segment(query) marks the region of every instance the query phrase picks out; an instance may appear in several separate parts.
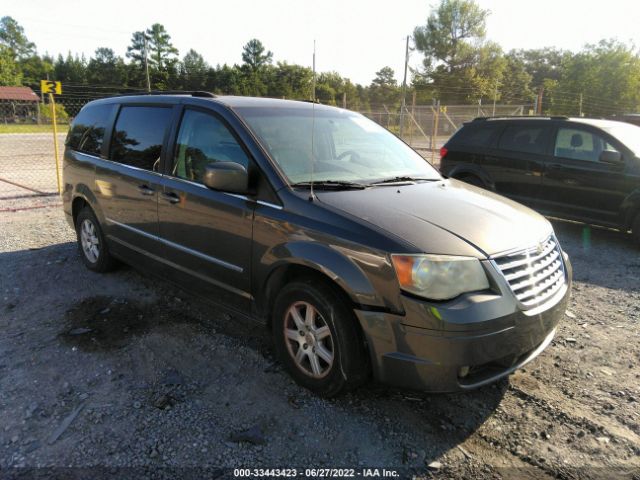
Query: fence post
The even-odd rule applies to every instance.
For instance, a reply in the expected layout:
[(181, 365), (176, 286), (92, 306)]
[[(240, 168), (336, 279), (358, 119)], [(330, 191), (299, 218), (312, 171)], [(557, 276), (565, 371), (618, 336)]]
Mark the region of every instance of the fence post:
[[(412, 97), (412, 100), (411, 115), (414, 120), (415, 118), (416, 94), (416, 90), (414, 89)], [(414, 128), (412, 122), (410, 122), (409, 125), (410, 130), (409, 131), (409, 145), (413, 145), (413, 132)]]
[(58, 147), (57, 128), (57, 124), (55, 104), (54, 98), (53, 94), (49, 93), (49, 97), (51, 108), (52, 124), (53, 128), (54, 144), (55, 163), (56, 169), (56, 176), (58, 192), (59, 196), (61, 193), (61, 188), (60, 173)]
[(434, 148), (431, 150), (436, 150), (437, 148), (437, 141), (438, 129), (440, 108), (440, 100), (437, 101), (437, 102), (435, 118), (434, 133)]

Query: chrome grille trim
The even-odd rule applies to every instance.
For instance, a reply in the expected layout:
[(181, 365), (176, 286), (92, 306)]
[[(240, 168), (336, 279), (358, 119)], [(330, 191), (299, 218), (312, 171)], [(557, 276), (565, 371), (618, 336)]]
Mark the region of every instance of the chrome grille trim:
[(533, 247), (493, 258), (492, 263), (503, 276), (515, 297), (525, 309), (533, 308), (541, 305), (555, 295), (566, 283), (565, 267), (561, 251), (556, 238), (552, 235), (545, 240), (537, 247)]

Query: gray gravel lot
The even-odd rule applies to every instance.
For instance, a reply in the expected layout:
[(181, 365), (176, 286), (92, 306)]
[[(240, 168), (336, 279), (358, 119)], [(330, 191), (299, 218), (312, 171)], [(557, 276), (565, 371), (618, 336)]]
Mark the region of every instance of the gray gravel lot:
[(390, 467), (400, 469), (402, 477), (412, 474), (450, 478), (637, 478), (640, 473), (640, 328), (640, 251), (625, 234), (555, 220), (557, 236), (574, 263), (575, 287), (569, 311), (550, 347), (534, 362), (499, 384), (466, 394), (431, 395), (370, 385), (338, 399), (322, 400), (295, 385), (273, 359), (269, 336), (259, 327), (126, 266), (107, 276), (90, 273), (82, 265), (56, 197), (36, 201), (41, 208), (23, 210), (19, 201), (11, 204), (14, 211), (0, 211), (0, 478), (50, 476), (54, 471), (68, 476), (86, 466), (94, 479), (98, 471), (120, 478), (130, 475), (181, 477), (208, 467), (207, 476), (216, 477), (216, 467)]

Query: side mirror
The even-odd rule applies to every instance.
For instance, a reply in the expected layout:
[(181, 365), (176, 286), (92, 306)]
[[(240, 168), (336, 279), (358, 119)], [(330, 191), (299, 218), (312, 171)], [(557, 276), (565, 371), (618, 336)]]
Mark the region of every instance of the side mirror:
[(247, 171), (244, 166), (234, 162), (214, 162), (206, 165), (203, 181), (204, 185), (213, 190), (218, 190), (226, 192), (244, 194), (248, 193), (248, 182), (249, 176)]
[(622, 160), (621, 153), (617, 151), (605, 150), (601, 152), (599, 159), (600, 162), (610, 164), (620, 164)]

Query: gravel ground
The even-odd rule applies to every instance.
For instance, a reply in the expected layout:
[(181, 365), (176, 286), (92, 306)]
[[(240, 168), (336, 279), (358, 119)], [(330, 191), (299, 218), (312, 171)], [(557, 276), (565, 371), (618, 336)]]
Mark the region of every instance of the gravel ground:
[(38, 209), (19, 210), (21, 202), (12, 202), (12, 211), (0, 211), (0, 478), (70, 478), (82, 471), (86, 478), (139, 476), (177, 478), (193, 474), (195, 478), (231, 477), (233, 472), (218, 467), (356, 467), (387, 467), (397, 469), (401, 477), (486, 478), (640, 478), (640, 341), (640, 255), (628, 235), (554, 220), (557, 235), (574, 263), (575, 285), (570, 308), (553, 343), (537, 360), (500, 383), (467, 394), (431, 395), (370, 385), (338, 399), (322, 400), (295, 385), (274, 361), (269, 337), (261, 328), (126, 266), (109, 275), (92, 274), (81, 265), (70, 229), (55, 198), (38, 200)]

